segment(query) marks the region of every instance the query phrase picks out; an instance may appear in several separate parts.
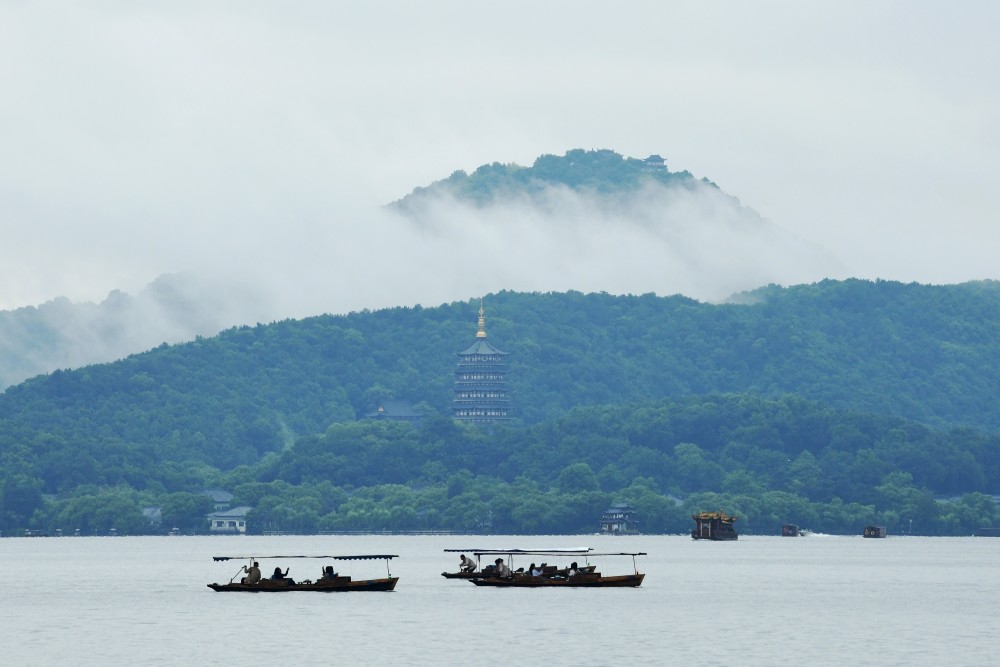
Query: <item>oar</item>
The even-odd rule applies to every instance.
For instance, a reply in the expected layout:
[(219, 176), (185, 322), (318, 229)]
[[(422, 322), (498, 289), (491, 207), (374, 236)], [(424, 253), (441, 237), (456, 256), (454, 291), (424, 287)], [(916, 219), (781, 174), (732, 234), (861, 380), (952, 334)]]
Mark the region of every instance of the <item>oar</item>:
[[(246, 566), (241, 566), (241, 569), (236, 572), (232, 578), (231, 578), (229, 583), (232, 584), (236, 577), (240, 575), (246, 568)], [(252, 564), (252, 559), (251, 562)]]

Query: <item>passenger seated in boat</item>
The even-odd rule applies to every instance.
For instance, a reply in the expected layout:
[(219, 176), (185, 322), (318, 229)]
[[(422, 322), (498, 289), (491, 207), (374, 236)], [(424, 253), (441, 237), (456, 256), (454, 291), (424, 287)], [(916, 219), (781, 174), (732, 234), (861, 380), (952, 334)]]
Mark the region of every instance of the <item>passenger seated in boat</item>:
[(322, 570), (321, 580), (330, 580), (335, 579), (338, 575), (334, 570), (333, 566), (327, 566)]
[(511, 578), (511, 573), (510, 568), (504, 563), (503, 559), (497, 558), (495, 562), (495, 576), (502, 578)]
[(532, 563), (529, 569), (531, 576), (535, 577), (542, 576), (543, 570), (539, 567)]
[(462, 554), (460, 557), (460, 568), (461, 572), (474, 572), (477, 567), (476, 563), (472, 559), (467, 557), (466, 555)]
[(566, 574), (569, 578), (578, 574), (578, 566), (577, 562), (572, 562)]
[(244, 566), (243, 570), (247, 573), (247, 576), (241, 579), (241, 583), (254, 585), (260, 582), (261, 574), (258, 562), (254, 561), (250, 567)]
[(276, 567), (273, 574), (270, 576), (270, 580), (275, 581), (281, 581), (286, 582), (290, 585), (294, 585), (295, 583), (293, 579), (287, 577), (289, 569), (290, 568), (286, 568), (284, 573), (282, 573), (280, 567)]

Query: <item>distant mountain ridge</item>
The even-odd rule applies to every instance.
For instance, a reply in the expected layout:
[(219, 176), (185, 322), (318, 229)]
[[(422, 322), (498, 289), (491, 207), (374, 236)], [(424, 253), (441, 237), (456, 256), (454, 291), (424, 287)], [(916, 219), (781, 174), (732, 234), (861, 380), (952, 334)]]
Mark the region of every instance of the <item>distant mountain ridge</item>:
[[(486, 297), (489, 338), (511, 355), (511, 379), (517, 417), (528, 423), (542, 422), (577, 406), (641, 402), (666, 397), (741, 392), (775, 396), (791, 394), (839, 408), (906, 417), (939, 427), (967, 426), (1000, 430), (1000, 415), (992, 406), (1000, 390), (1000, 283), (991, 282), (942, 287), (853, 280), (785, 288), (767, 287), (742, 297), (751, 304), (709, 305), (682, 297), (628, 296), (571, 293), (527, 294), (504, 292)], [(95, 438), (141, 444), (172, 460), (195, 459), (223, 467), (252, 462), (265, 452), (280, 449), (289, 438), (323, 431), (331, 422), (350, 421), (373, 410), (383, 398), (401, 398), (449, 415), (455, 352), (467, 346), (475, 331), (475, 302), (428, 308), (399, 308), (230, 329), (217, 336), (153, 350), (117, 362), (36, 378), (0, 394), (0, 442), (30, 442), (38, 434), (54, 435), (67, 446), (87, 449)]]

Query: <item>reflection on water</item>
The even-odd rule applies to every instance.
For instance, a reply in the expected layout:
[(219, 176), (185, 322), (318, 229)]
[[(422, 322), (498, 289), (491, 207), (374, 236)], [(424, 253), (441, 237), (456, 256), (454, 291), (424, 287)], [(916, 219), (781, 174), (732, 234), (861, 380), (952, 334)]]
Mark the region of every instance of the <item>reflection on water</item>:
[[(885, 540), (823, 536), (802, 538), (746, 537), (731, 543), (697, 542), (681, 536), (456, 537), (427, 536), (0, 538), (0, 557), (7, 572), (0, 617), (5, 665), (174, 665), (189, 664), (278, 665), (378, 664), (383, 665), (697, 665), (773, 666), (778, 665), (996, 665), (994, 642), (1000, 539), (891, 537)], [(440, 577), (440, 572), (457, 567), (458, 554), (443, 553), (444, 548), (574, 547), (586, 544), (599, 550), (648, 551), (637, 563), (647, 577), (639, 589), (492, 589)], [(390, 571), (401, 579), (395, 593), (215, 594), (204, 584), (229, 581), (243, 563), (211, 561), (211, 555), (256, 554), (307, 554), (396, 553)], [(357, 578), (385, 576), (384, 561), (338, 563), (338, 569)], [(322, 561), (285, 561), (295, 579), (317, 578)], [(632, 559), (600, 560), (598, 568), (608, 574), (629, 571)]]

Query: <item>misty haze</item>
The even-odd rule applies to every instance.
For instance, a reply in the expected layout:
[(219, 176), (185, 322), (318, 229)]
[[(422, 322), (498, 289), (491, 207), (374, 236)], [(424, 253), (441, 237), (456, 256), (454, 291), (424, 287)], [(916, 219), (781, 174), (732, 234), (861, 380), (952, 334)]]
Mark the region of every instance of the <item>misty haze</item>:
[[(221, 257), (214, 267), (161, 277), (134, 296), (116, 291), (98, 305), (56, 301), (0, 314), (0, 387), (12, 384), (36, 374), (112, 360), (165, 343), (177, 343), (233, 326), (320, 314), (403, 305), (433, 306), (506, 289), (528, 292), (577, 290), (582, 292), (681, 294), (708, 301), (720, 301), (735, 293), (771, 283), (793, 284), (843, 276), (847, 270), (828, 253), (774, 225), (714, 185), (688, 178), (683, 186), (641, 180), (635, 189), (602, 191), (548, 183), (529, 191), (500, 191), (484, 206), (440, 188), (407, 197), (408, 206), (378, 207), (358, 215), (331, 221), (304, 238), (275, 243), (275, 256), (256, 272), (237, 268)], [(303, 256), (295, 247), (309, 241), (319, 248)]]

